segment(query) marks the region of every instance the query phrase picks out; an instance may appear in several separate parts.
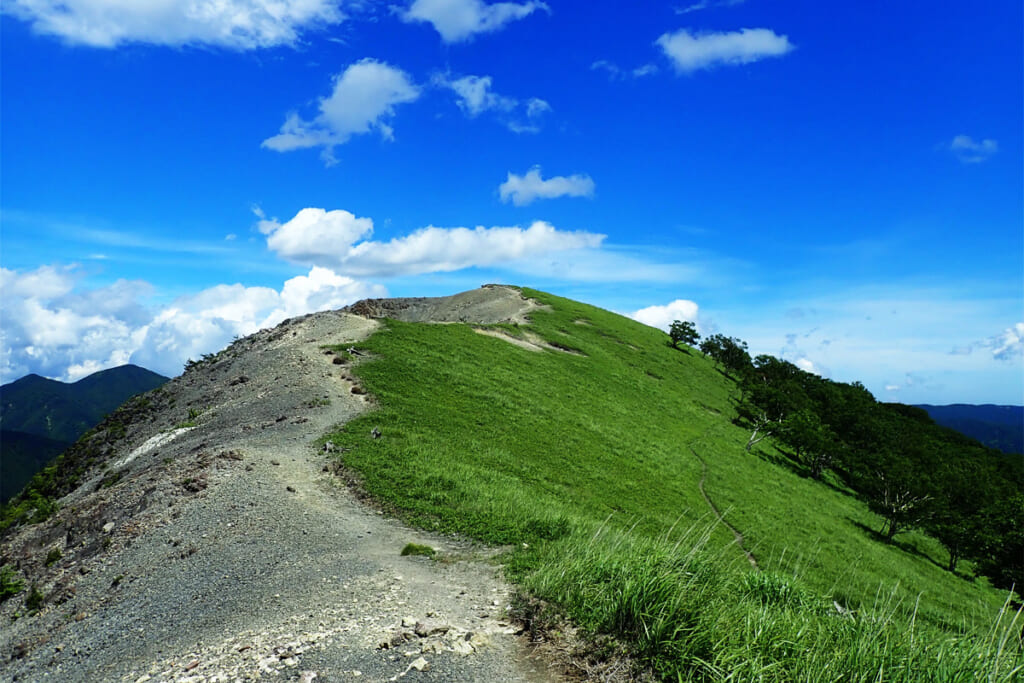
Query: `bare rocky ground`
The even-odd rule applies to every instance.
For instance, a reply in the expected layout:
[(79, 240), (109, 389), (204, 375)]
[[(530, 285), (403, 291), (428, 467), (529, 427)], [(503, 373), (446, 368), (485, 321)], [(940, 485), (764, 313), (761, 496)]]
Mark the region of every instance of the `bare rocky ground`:
[[(28, 590), (0, 605), (0, 680), (9, 681), (333, 681), (361, 680), (504, 681), (551, 681), (559, 679), (509, 619), (509, 590), (486, 548), (409, 528), (360, 502), (328, 468), (328, 456), (314, 442), (330, 428), (372, 408), (372, 400), (355, 384), (346, 361), (322, 346), (357, 342), (380, 325), (371, 317), (384, 315), (412, 320), (490, 322), (519, 321), (534, 305), (509, 288), (489, 287), (442, 300), (376, 300), (349, 309), (297, 318), (238, 341), (156, 391), (83, 484), (60, 501), (60, 511), (47, 522), (21, 528), (0, 543), (0, 563), (14, 563), (45, 598), (41, 610), (32, 616), (24, 605)], [(408, 542), (430, 545), (439, 552), (439, 560), (399, 556)]]

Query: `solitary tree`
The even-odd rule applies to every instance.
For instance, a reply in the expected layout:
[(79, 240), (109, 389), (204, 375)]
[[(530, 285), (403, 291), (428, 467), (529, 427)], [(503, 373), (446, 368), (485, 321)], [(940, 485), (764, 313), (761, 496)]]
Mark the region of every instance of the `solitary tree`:
[(677, 349), (680, 342), (692, 346), (697, 342), (700, 336), (697, 331), (694, 323), (689, 321), (683, 321), (675, 320), (670, 327), (669, 333), (673, 347)]

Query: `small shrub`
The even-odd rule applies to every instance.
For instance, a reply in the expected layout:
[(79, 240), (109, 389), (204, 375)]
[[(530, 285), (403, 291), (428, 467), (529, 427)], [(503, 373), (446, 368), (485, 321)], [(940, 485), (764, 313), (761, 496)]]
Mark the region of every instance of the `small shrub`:
[(25, 601), (25, 607), (31, 612), (36, 612), (40, 610), (46, 598), (34, 583)]
[(119, 482), (127, 470), (121, 469), (104, 475), (97, 486), (97, 490), (109, 488), (113, 486)]
[(58, 561), (62, 558), (62, 553), (59, 547), (53, 547), (48, 553), (45, 562), (45, 566), (49, 567)]
[(434, 560), (436, 554), (436, 550), (429, 546), (415, 543), (408, 543), (401, 551), (401, 556), (424, 556)]
[(24, 587), (24, 582), (17, 574), (13, 567), (5, 565), (0, 568), (0, 603), (21, 592)]

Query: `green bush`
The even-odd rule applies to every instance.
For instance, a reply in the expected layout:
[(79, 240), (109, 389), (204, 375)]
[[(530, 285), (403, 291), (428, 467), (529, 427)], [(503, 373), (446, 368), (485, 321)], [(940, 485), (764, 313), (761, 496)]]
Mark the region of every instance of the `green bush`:
[(24, 587), (24, 582), (17, 574), (13, 567), (5, 565), (0, 568), (0, 602), (6, 601), (7, 599), (16, 595), (22, 591)]
[(405, 545), (400, 554), (402, 556), (424, 556), (433, 559), (436, 554), (436, 550), (430, 546), (412, 543), (409, 543)]
[(36, 612), (40, 610), (44, 602), (45, 597), (35, 584), (33, 584), (29, 593), (25, 600), (25, 607), (31, 612)]
[(47, 555), (45, 562), (45, 566), (49, 567), (61, 559), (62, 555), (60, 548), (55, 547), (50, 550)]

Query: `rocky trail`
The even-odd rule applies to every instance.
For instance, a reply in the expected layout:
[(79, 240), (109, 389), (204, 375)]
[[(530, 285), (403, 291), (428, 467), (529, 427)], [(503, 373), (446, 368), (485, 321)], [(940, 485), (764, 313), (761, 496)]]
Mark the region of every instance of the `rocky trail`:
[[(50, 520), (9, 533), (0, 545), (0, 563), (14, 564), (37, 588), (44, 601), (38, 614), (28, 615), (21, 595), (0, 605), (0, 681), (317, 681), (552, 681), (560, 678), (531, 651), (510, 615), (510, 590), (487, 548), (411, 529), (360, 501), (330, 469), (331, 459), (315, 441), (331, 428), (371, 409), (373, 401), (356, 384), (346, 359), (326, 351), (325, 345), (350, 344), (368, 336), (380, 324), (367, 316), (340, 311), (299, 317), (236, 342), (154, 393), (101, 464), (60, 503), (60, 511)], [(455, 300), (450, 318), (494, 323), (521, 314), (526, 304), (514, 289), (494, 288), (471, 301)], [(429, 545), (438, 551), (437, 559), (399, 555), (407, 542)]]

